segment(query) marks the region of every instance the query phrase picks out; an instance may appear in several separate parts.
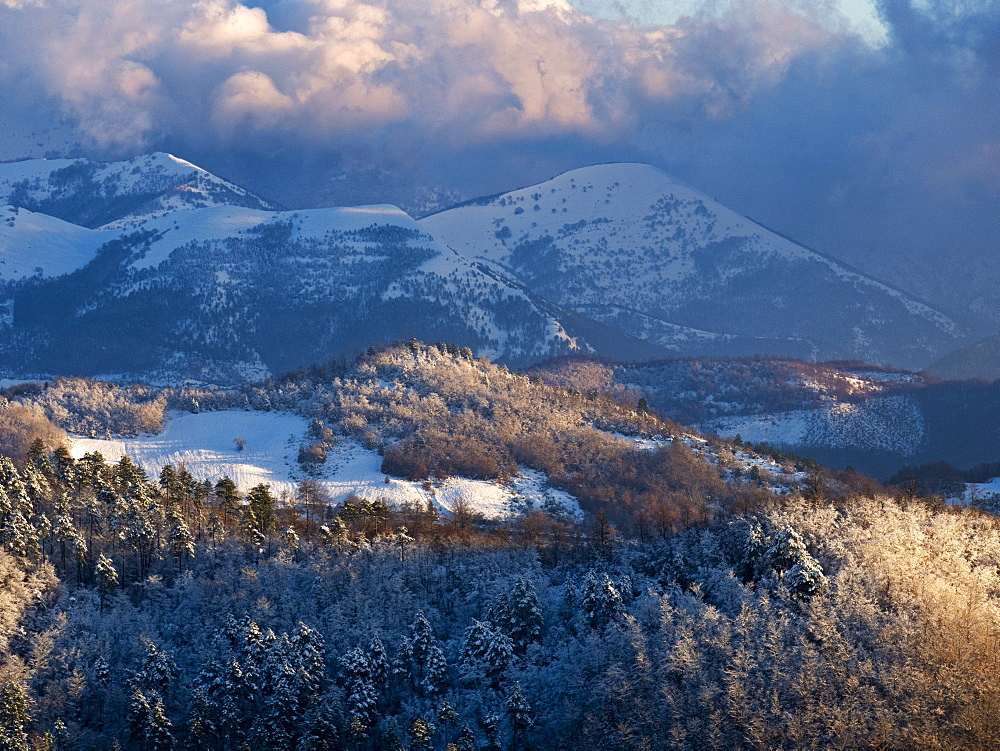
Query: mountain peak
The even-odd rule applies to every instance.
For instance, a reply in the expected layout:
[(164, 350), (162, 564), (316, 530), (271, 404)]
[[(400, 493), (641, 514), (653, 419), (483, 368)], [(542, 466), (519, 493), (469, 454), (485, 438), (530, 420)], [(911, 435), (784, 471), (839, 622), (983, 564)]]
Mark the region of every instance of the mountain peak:
[(857, 358), (918, 368), (961, 338), (961, 331), (951, 319), (898, 291), (774, 233), (654, 167), (638, 163), (614, 163), (575, 169), (542, 183), (478, 202), (474, 201), (420, 220), (421, 226), (460, 253), (497, 264), (524, 281), (531, 290), (561, 306), (681, 354), (767, 354), (815, 359)]

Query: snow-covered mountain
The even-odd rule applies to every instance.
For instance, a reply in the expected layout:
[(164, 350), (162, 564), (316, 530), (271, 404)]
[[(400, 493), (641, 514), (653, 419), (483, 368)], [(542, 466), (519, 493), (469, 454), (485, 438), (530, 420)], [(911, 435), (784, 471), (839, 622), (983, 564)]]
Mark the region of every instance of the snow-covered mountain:
[(778, 353), (814, 357), (854, 357), (919, 365), (941, 349), (952, 349), (963, 333), (949, 319), (917, 301), (774, 234), (644, 165), (604, 165), (570, 173), (538, 186), (450, 210), (418, 221), (392, 205), (279, 211), (248, 192), (169, 154), (154, 154), (124, 162), (96, 163), (83, 160), (36, 160), (0, 165), (0, 352), (8, 375), (63, 373), (233, 381), (315, 363), (387, 340), (415, 337), (452, 342), (507, 363), (524, 364), (575, 351), (628, 359), (683, 354)]
[(151, 217), (160, 216), (177, 210), (227, 205), (264, 209), (271, 208), (268, 204), (242, 188), (227, 182), (186, 161), (165, 153), (154, 153), (122, 162), (102, 163), (79, 159), (32, 160), (0, 164), (0, 204), (10, 204), (55, 217), (89, 228), (131, 226)]
[(921, 366), (962, 339), (965, 334), (949, 317), (898, 291), (774, 233), (649, 166), (638, 164), (607, 164), (576, 170), (536, 186), (462, 205), (420, 220), (424, 229), (464, 255), (503, 266), (541, 296), (632, 335), (684, 354), (764, 353), (817, 359), (854, 358), (909, 367)]
[(423, 339), (457, 341), (482, 353), (514, 362), (534, 360), (578, 348), (559, 322), (522, 290), (438, 244), (401, 210), (387, 206), (279, 212), (231, 206), (217, 206), (173, 212), (134, 223), (92, 230), (75, 227), (68, 233), (80, 249), (95, 250), (89, 260), (82, 250), (63, 264), (64, 276), (8, 285), (10, 311), (3, 334), (8, 367), (21, 372), (162, 374), (228, 382), (303, 366), (380, 341), (413, 335)]

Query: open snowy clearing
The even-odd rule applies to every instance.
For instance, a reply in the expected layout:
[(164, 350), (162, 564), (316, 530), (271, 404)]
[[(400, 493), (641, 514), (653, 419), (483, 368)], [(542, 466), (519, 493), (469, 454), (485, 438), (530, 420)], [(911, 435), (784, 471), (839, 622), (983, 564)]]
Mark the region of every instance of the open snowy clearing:
[[(294, 498), (296, 483), (305, 476), (297, 462), (298, 449), (306, 440), (307, 420), (289, 413), (230, 410), (216, 412), (168, 414), (162, 434), (129, 438), (99, 439), (72, 437), (71, 453), (76, 459), (96, 450), (112, 463), (127, 454), (155, 480), (164, 465), (184, 466), (196, 479), (215, 481), (228, 475), (244, 494), (255, 485), (266, 482), (278, 497)], [(425, 484), (389, 477), (380, 471), (382, 457), (351, 439), (341, 439), (330, 449), (321, 475), (316, 478), (335, 504), (353, 494), (369, 500), (382, 499), (394, 506), (432, 503), (439, 511), (448, 512), (463, 501), (470, 511), (492, 518), (501, 518), (537, 507), (572, 516), (580, 516), (579, 504), (570, 494), (549, 487), (543, 474), (526, 470), (508, 485), (457, 477)], [(236, 438), (246, 439), (243, 451), (237, 449)]]

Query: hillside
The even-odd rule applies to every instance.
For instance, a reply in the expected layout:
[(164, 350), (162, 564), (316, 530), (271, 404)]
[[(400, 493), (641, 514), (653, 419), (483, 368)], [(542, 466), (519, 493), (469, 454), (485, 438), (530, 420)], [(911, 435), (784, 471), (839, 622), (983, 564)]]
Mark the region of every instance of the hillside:
[(293, 498), (305, 479), (332, 502), (341, 503), (350, 496), (452, 512), (458, 505), (491, 518), (506, 518), (537, 508), (572, 517), (602, 513), (627, 530), (638, 524), (675, 526), (713, 517), (732, 505), (753, 504), (759, 494), (786, 494), (799, 488), (806, 477), (801, 467), (720, 442), (709, 442), (694, 432), (623, 402), (546, 384), (531, 376), (519, 375), (455, 346), (411, 344), (376, 349), (333, 371), (297, 372), (282, 379), (230, 389), (122, 387), (96, 381), (60, 378), (48, 384), (14, 386), (7, 394), (18, 406), (37, 408), (70, 434), (72, 456), (78, 459), (95, 450), (111, 462), (127, 455), (153, 477), (167, 464), (183, 468), (198, 482), (231, 478), (242, 493), (266, 482), (280, 498)]
[(87, 228), (134, 225), (143, 219), (185, 209), (224, 205), (269, 209), (269, 205), (244, 189), (227, 182), (190, 163), (169, 154), (155, 153), (125, 161), (105, 163), (79, 159), (46, 159), (0, 163), (0, 202), (56, 217)]
[[(163, 433), (121, 440), (153, 457), (172, 457), (179, 463), (149, 474), (125, 457), (110, 464), (79, 438), (75, 452), (36, 442), (18, 467), (0, 456), (0, 570), (5, 596), (0, 606), (1, 697), (9, 709), (2, 733), (42, 748), (259, 748), (264, 750), (440, 747), (557, 750), (676, 746), (735, 748), (995, 748), (1000, 736), (993, 709), (1000, 700), (995, 632), (1000, 625), (1000, 532), (995, 517), (965, 508), (944, 508), (906, 491), (895, 496), (854, 474), (768, 476), (761, 455), (697, 436), (634, 405), (510, 372), (454, 346), (410, 344), (374, 349), (355, 360), (237, 389), (123, 387), (78, 379), (14, 386), (6, 395), (72, 427), (133, 432), (167, 414)], [(391, 474), (385, 497), (346, 496), (335, 506), (314, 481), (299, 482), (292, 498), (267, 487), (201, 482), (191, 474), (241, 453), (220, 438), (245, 429), (247, 464), (282, 453), (282, 433), (297, 436), (309, 415), (300, 456), (313, 457), (353, 442)], [(548, 470), (548, 484), (574, 489), (582, 514), (540, 500), (488, 517), (451, 490), (462, 475), (494, 487), (539, 479)], [(385, 503), (401, 471), (443, 503)]]
[(885, 480), (905, 467), (946, 462), (962, 470), (996, 461), (1000, 430), (1000, 383), (965, 381), (940, 382), (912, 372), (878, 368), (859, 362), (810, 363), (778, 358), (690, 358), (631, 364), (567, 358), (540, 365), (526, 371), (561, 387), (625, 397), (633, 401), (644, 398), (654, 411), (710, 433), (754, 443), (763, 443), (815, 459), (825, 465), (840, 468), (852, 467)]
[[(557, 307), (536, 298), (502, 273), (473, 263), (437, 243), (401, 210), (385, 206), (282, 212), (236, 206), (222, 205), (168, 211), (91, 230), (19, 209), (0, 229), (0, 243), (9, 236), (3, 266), (11, 269), (5, 292), (9, 314), (0, 332), (0, 347), (8, 374), (132, 374), (139, 378), (177, 382), (186, 379), (236, 383), (363, 349), (371, 343), (413, 336), (460, 341), (484, 354), (518, 364), (585, 347), (564, 331)], [(44, 269), (23, 282), (30, 261)]]
[(464, 255), (498, 264), (520, 278), (534, 291), (560, 305), (682, 354), (769, 354), (821, 360), (851, 358), (906, 367), (919, 367), (962, 340), (966, 333), (948, 317), (890, 287), (775, 234), (646, 164), (611, 164), (575, 170), (538, 185), (470, 203), (421, 219), (421, 227)]
[(982, 379), (992, 381), (1000, 380), (1000, 335), (993, 335), (967, 347), (963, 347), (947, 354), (925, 368), (928, 374), (939, 378), (954, 380)]

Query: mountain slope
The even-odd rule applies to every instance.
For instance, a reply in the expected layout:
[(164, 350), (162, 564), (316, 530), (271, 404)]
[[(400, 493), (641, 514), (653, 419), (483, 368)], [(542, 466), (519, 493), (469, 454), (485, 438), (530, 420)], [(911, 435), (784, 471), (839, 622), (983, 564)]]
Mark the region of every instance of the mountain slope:
[(104, 234), (81, 227), (44, 214), (36, 213), (8, 205), (0, 207), (0, 282), (22, 280), (28, 277), (53, 277), (72, 272), (88, 264), (94, 257), (105, 240)]
[(853, 357), (914, 367), (925, 363), (963, 338), (964, 332), (946, 316), (896, 290), (773, 233), (651, 167), (637, 164), (608, 164), (576, 170), (539, 185), (464, 205), (421, 219), (421, 227), (461, 253), (502, 265), (544, 297), (638, 337), (683, 353), (764, 353), (824, 359)]
[(970, 346), (955, 350), (928, 366), (926, 370), (928, 374), (944, 379), (982, 379), (993, 381), (1000, 379), (1000, 334), (983, 339)]
[(518, 363), (578, 348), (549, 309), (543, 310), (529, 294), (435, 242), (398, 208), (381, 206), (279, 213), (230, 205), (170, 212), (126, 227), (87, 230), (75, 227), (67, 235), (84, 237), (91, 248), (100, 245), (92, 261), (60, 277), (7, 286), (13, 313), (0, 335), (0, 351), (13, 372), (162, 374), (166, 378), (189, 377), (227, 382), (306, 365), (380, 341), (411, 336), (460, 342), (484, 353)]
[(175, 210), (223, 205), (231, 205), (265, 209), (270, 208), (265, 202), (241, 188), (225, 181), (181, 159), (165, 153), (154, 153), (122, 162), (102, 163), (79, 159), (34, 160), (0, 164), (0, 202), (46, 214), (89, 228), (135, 225), (145, 218), (163, 215)]

